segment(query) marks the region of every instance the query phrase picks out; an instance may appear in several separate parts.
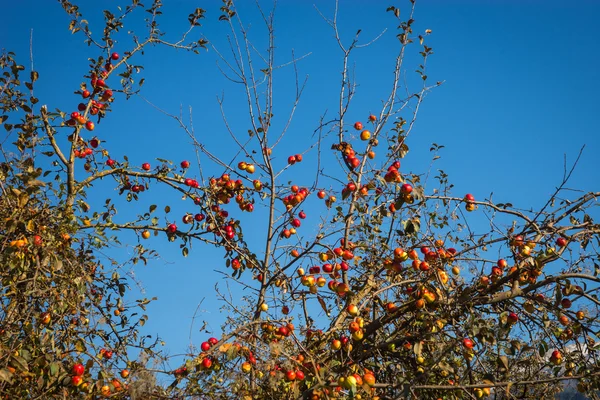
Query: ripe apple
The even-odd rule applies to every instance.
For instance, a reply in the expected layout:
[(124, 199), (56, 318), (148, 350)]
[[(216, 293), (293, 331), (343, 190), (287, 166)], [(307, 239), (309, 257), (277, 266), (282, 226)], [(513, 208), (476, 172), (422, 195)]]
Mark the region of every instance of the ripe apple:
[(301, 211), (298, 215), (300, 219), (305, 219), (306, 217), (306, 213), (303, 211)]
[(90, 97), (91, 94), (90, 91), (86, 90), (83, 90), (82, 95), (83, 98), (87, 98)]
[(202, 360), (202, 366), (206, 369), (210, 369), (212, 365), (212, 359), (208, 357)]
[(251, 363), (247, 362), (243, 362), (245, 363), (242, 363), (241, 368), (244, 373), (249, 373), (251, 371), (252, 367)]
[(559, 322), (564, 326), (566, 326), (570, 324), (570, 320), (569, 319), (566, 315), (562, 314), (559, 317)]
[(366, 372), (363, 376), (362, 378), (365, 384), (366, 384), (371, 387), (372, 387), (375, 385), (376, 381), (375, 376), (370, 372)]
[(356, 316), (359, 314), (359, 310), (357, 306), (355, 304), (351, 304), (347, 306), (347, 312), (352, 316)]
[(374, 122), (378, 119), (377, 118), (375, 115), (371, 114), (368, 118), (370, 122)]
[(556, 244), (558, 247), (562, 247), (566, 246), (567, 242), (566, 238), (560, 237), (556, 239)]
[(357, 130), (362, 130), (363, 128), (363, 124), (360, 122), (355, 122), (354, 125), (354, 129)]
[(114, 60), (118, 60), (120, 57), (121, 56), (117, 53), (115, 52), (111, 54), (111, 59)]
[(561, 306), (566, 309), (570, 308), (572, 304), (571, 300), (567, 298), (563, 298), (561, 301)]
[(323, 190), (317, 192), (317, 197), (320, 199), (324, 199), (326, 195), (325, 191), (321, 191)]
[(471, 339), (467, 338), (464, 338), (463, 341), (463, 345), (465, 348), (470, 350), (471, 349), (474, 347), (474, 343)]
[(148, 171), (152, 168), (151, 167), (149, 163), (143, 163), (142, 165), (142, 169), (146, 171)]
[(509, 324), (514, 324), (518, 322), (519, 318), (517, 314), (513, 312), (510, 312), (508, 315), (507, 320)]
[(475, 200), (474, 196), (473, 195), (469, 193), (464, 196), (464, 200), (467, 202), (474, 202)]
[(551, 355), (550, 360), (553, 364), (558, 365), (562, 362), (562, 355), (559, 350), (554, 350)]
[(360, 135), (361, 140), (366, 141), (370, 139), (371, 137), (371, 132), (368, 130), (363, 130)]
[(303, 156), (300, 154), (296, 154), (294, 157), (296, 162), (301, 162), (303, 160)]
[(302, 381), (305, 377), (305, 375), (303, 371), (299, 370), (297, 371), (296, 372), (296, 380)]
[(44, 312), (40, 314), (40, 323), (44, 325), (48, 325), (51, 321), (51, 314), (48, 312)]
[(286, 373), (286, 380), (292, 382), (290, 381), (294, 381), (296, 378), (296, 372), (292, 371), (293, 370), (288, 370)]
[(264, 312), (268, 311), (268, 304), (264, 303), (262, 303), (260, 308), (262, 308), (260, 309)]
[(85, 371), (85, 367), (81, 363), (77, 363), (73, 365), (72, 370), (73, 374), (77, 376), (81, 376), (83, 375)]
[(255, 171), (255, 165), (253, 164), (247, 164), (245, 171), (249, 173), (250, 174), (254, 173)]
[(77, 375), (71, 377), (71, 382), (73, 385), (74, 386), (79, 386), (82, 384), (83, 380), (81, 376)]
[(296, 157), (294, 156), (289, 156), (288, 159), (288, 164), (291, 165), (292, 165), (296, 163)]
[(336, 339), (334, 339), (331, 344), (332, 348), (332, 349), (336, 350), (340, 350), (342, 346), (342, 344), (340, 340)]
[(168, 225), (167, 229), (168, 233), (174, 234), (177, 230), (177, 228), (176, 224), (172, 223)]
[(183, 162), (182, 160), (180, 164), (181, 168), (185, 169), (189, 168), (190, 164), (189, 161), (185, 160)]
[(104, 101), (108, 101), (113, 95), (113, 94), (112, 90), (108, 89), (104, 91), (102, 95), (102, 100)]
[(33, 242), (34, 246), (39, 247), (41, 247), (43, 245), (43, 241), (41, 236), (37, 235), (34, 235), (33, 240)]
[(210, 343), (206, 342), (202, 342), (201, 346), (201, 350), (206, 352), (207, 351), (211, 348), (211, 347)]

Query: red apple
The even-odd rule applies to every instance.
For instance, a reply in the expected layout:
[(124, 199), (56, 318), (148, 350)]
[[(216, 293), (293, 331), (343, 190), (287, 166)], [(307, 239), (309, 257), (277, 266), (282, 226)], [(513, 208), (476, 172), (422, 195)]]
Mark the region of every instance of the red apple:
[(363, 124), (360, 122), (355, 122), (354, 125), (354, 129), (359, 130), (363, 129)]
[(296, 373), (294, 371), (290, 370), (289, 369), (286, 373), (286, 380), (291, 381), (292, 381), (296, 379)]
[(190, 164), (189, 161), (185, 160), (183, 161), (182, 161), (180, 165), (181, 165), (181, 168), (185, 169), (189, 168)]
[(464, 338), (463, 341), (463, 346), (468, 349), (472, 349), (474, 346), (474, 342), (472, 340), (468, 338)]
[(142, 165), (142, 169), (146, 171), (148, 171), (152, 168), (151, 167), (149, 163), (143, 163)]
[(111, 59), (114, 60), (118, 60), (120, 57), (118, 53), (115, 52), (111, 54)]
[(177, 231), (177, 227), (176, 224), (172, 223), (173, 224), (169, 224), (167, 228), (168, 233), (172, 233), (171, 234), (176, 232)]
[(566, 238), (560, 237), (556, 239), (556, 244), (558, 247), (562, 247), (566, 246), (567, 242)]
[(77, 375), (71, 377), (71, 381), (74, 386), (78, 386), (82, 384), (83, 380), (81, 376)]
[(85, 368), (82, 363), (78, 363), (73, 365), (72, 370), (73, 374), (78, 376), (82, 376), (83, 375), (85, 371)]

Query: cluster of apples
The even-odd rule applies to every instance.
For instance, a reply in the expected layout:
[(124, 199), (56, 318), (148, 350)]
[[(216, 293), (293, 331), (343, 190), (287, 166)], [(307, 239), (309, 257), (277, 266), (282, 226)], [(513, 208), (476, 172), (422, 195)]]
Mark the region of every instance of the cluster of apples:
[(304, 157), (300, 154), (295, 154), (297, 155), (292, 155), (288, 157), (288, 161), (287, 159), (289, 165), (293, 165), (296, 163), (302, 162), (303, 158)]
[(275, 343), (290, 336), (294, 332), (295, 326), (291, 323), (283, 324), (279, 326), (269, 322), (265, 322), (261, 324), (262, 338), (266, 343), (273, 342)]
[(386, 173), (384, 177), (385, 182), (390, 183), (399, 183), (402, 181), (402, 177), (399, 171), (401, 165), (400, 161), (396, 160), (389, 166)]
[(303, 202), (309, 194), (308, 189), (304, 187), (300, 187), (296, 185), (292, 185), (290, 189), (291, 193), (282, 199), (283, 203), (285, 206), (287, 211), (289, 211)]
[(301, 220), (305, 219), (306, 218), (306, 214), (303, 210), (298, 213), (298, 217), (291, 216), (289, 222), (290, 226), (289, 228), (285, 228), (281, 233), (281, 237), (286, 238), (288, 238), (297, 233), (297, 227), (298, 229), (301, 225)]
[[(91, 381), (84, 381), (85, 369), (84, 365), (80, 363), (75, 363), (72, 368), (71, 384), (76, 387), (85, 392), (93, 391), (96, 387), (104, 397), (108, 397), (112, 394), (123, 390), (127, 390), (127, 385), (123, 385), (120, 380), (115, 377), (111, 379), (109, 383), (104, 383), (98, 382), (95, 384)], [(130, 372), (126, 368), (120, 371), (120, 376), (124, 379), (128, 379)]]
[(248, 200), (243, 197), (246, 189), (243, 183), (240, 179), (234, 180), (229, 174), (225, 173), (219, 179), (211, 178), (209, 184), (212, 191), (211, 195), (215, 199), (217, 204), (229, 204), (231, 199), (235, 199), (241, 211), (253, 212), (255, 206)]
[(465, 206), (465, 210), (469, 212), (474, 211), (476, 207), (475, 203), (475, 199), (473, 195), (469, 193), (464, 196)]
[[(96, 128), (94, 122), (86, 118), (86, 114), (104, 116), (110, 102), (113, 102), (113, 92), (107, 85), (105, 80), (112, 69), (111, 60), (117, 61), (120, 57), (118, 53), (113, 53), (104, 67), (104, 69), (98, 73), (91, 73), (90, 80), (92, 91), (88, 90), (83, 84), (84, 89), (80, 92), (83, 99), (89, 99), (87, 105), (84, 101), (78, 104), (77, 111), (73, 111), (65, 122), (66, 126), (71, 126), (84, 127), (87, 131), (92, 131)], [(93, 152), (92, 148), (98, 147), (98, 140), (95, 138), (90, 141), (90, 146), (82, 139), (78, 137), (77, 147), (74, 151), (76, 157), (81, 159), (91, 156)], [(75, 135), (70, 135), (69, 140), (73, 141)], [(88, 162), (86, 170), (92, 169)]]

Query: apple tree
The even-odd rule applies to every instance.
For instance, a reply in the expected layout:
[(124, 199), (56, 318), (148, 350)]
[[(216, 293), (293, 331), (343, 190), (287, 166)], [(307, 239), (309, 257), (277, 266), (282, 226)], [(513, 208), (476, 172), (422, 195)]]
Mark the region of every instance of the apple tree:
[[(341, 76), (334, 115), (323, 112), (306, 147), (288, 155), (278, 145), (294, 124), (294, 114), (307, 88), (299, 78), (300, 56), (283, 65), (275, 64), (275, 9), (259, 8), (266, 34), (266, 50), (257, 47), (234, 1), (226, 0), (214, 16), (199, 8), (191, 13), (180, 42), (167, 42), (158, 27), (162, 3), (156, 0), (147, 8), (135, 0), (117, 16), (105, 11), (105, 28), (100, 38), (91, 31), (76, 5), (59, 1), (73, 20), (69, 28), (83, 34), (94, 54), (77, 90), (77, 111), (53, 111), (33, 96), (37, 72), (27, 74), (11, 52), (2, 54), (2, 124), (14, 142), (3, 148), (0, 240), (2, 264), (0, 395), (9, 398), (55, 398), (74, 396), (124, 398), (299, 399), (361, 398), (370, 399), (437, 398), (445, 399), (554, 397), (568, 380), (576, 380), (579, 391), (594, 396), (598, 388), (598, 250), (600, 226), (594, 222), (594, 206), (600, 191), (573, 196), (566, 189), (572, 168), (541, 209), (527, 209), (468, 193), (454, 193), (450, 177), (441, 170), (435, 177), (411, 169), (410, 140), (424, 97), (442, 83), (429, 81), (427, 65), (434, 52), (426, 43), (431, 31), (414, 31), (415, 0), (382, 10), (396, 25), (396, 57), (377, 111), (363, 112), (353, 107), (362, 70), (351, 71), (352, 57), (374, 41), (343, 37), (338, 28), (337, 1), (334, 15), (321, 15), (339, 49)], [(236, 83), (247, 102), (246, 114), (234, 116), (248, 125), (241, 135), (225, 104), (220, 102), (225, 127), (236, 147), (226, 159), (207, 146), (183, 117), (168, 114), (192, 140), (203, 161), (199, 180), (187, 176), (189, 161), (135, 164), (111, 158), (109, 142), (103, 142), (100, 121), (118, 110), (113, 106), (142, 90), (137, 55), (153, 44), (216, 56), (225, 79)], [(125, 261), (102, 262), (105, 249), (129, 230), (144, 240), (154, 234), (180, 244), (183, 254), (193, 256), (192, 243), (221, 248), (223, 278), (214, 291), (229, 314), (223, 330), (193, 347), (178, 367), (155, 367), (167, 359), (151, 340), (138, 334), (149, 299), (123, 302), (130, 280), (118, 272)], [(173, 219), (170, 206), (160, 211), (155, 205), (130, 221), (116, 212), (123, 199), (138, 203), (147, 190), (159, 190), (174, 201), (180, 197), (188, 211)], [(135, 36), (130, 50), (117, 54), (113, 38), (138, 11), (147, 11), (147, 38)], [(217, 19), (229, 29), (230, 49), (220, 49), (203, 39), (190, 39), (204, 17)], [(275, 84), (283, 67), (294, 70), (296, 91), (288, 113), (275, 112)], [(120, 197), (106, 200), (103, 210), (91, 210), (85, 199), (107, 182), (117, 187)], [(403, 87), (407, 56), (411, 51), (419, 57), (410, 91)], [(139, 242), (131, 262), (144, 262), (156, 253)], [(309, 160), (317, 165), (313, 174), (293, 173)], [(224, 284), (245, 294), (241, 300), (220, 290)], [(434, 157), (443, 146), (435, 144), (430, 148)], [(261, 215), (248, 223), (248, 213)]]

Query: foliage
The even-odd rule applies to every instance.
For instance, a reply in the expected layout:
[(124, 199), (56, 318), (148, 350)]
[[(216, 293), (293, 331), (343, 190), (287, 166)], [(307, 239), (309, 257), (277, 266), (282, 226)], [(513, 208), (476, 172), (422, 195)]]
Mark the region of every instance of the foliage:
[[(591, 209), (600, 193), (588, 193), (567, 200), (565, 188), (570, 172), (541, 210), (528, 210), (454, 193), (448, 176), (440, 170), (433, 182), (400, 166), (409, 153), (408, 141), (424, 96), (441, 83), (429, 84), (426, 66), (434, 51), (425, 43), (430, 31), (413, 33), (414, 0), (406, 4), (408, 11), (390, 7), (387, 11), (397, 22), (398, 49), (390, 92), (377, 114), (363, 115), (364, 125), (349, 110), (357, 88), (348, 66), (350, 55), (364, 47), (357, 34), (348, 45), (339, 34), (336, 17), (322, 17), (334, 32), (343, 64), (336, 116), (318, 121), (317, 140), (300, 153), (284, 155), (288, 164), (281, 166), (276, 146), (291, 124), (304, 87), (298, 81), (295, 101), (281, 129), (274, 113), (275, 51), (274, 12), (260, 11), (269, 36), (265, 54), (256, 51), (232, 1), (224, 1), (218, 19), (230, 29), (232, 52), (219, 51), (203, 39), (187, 40), (206, 13), (198, 8), (188, 16), (190, 25), (178, 42), (167, 42), (159, 28), (161, 1), (156, 1), (148, 8), (135, 0), (117, 16), (107, 11), (101, 37), (96, 38), (75, 4), (59, 1), (72, 20), (69, 29), (80, 33), (98, 53), (76, 94), (84, 100), (72, 114), (39, 105), (33, 91), (38, 72), (26, 72), (10, 52), (0, 57), (0, 121), (14, 142), (2, 147), (0, 217), (1, 312), (0, 338), (0, 395), (4, 398), (62, 398), (66, 397), (264, 399), (325, 398), (481, 398), (493, 391), (498, 398), (548, 398), (561, 391), (564, 381), (575, 379), (581, 392), (591, 394), (597, 390), (598, 264), (599, 228)], [(242, 136), (233, 130), (223, 110), (227, 130), (240, 149), (233, 161), (224, 161), (208, 149), (180, 117), (172, 116), (212, 165), (201, 165), (206, 180), (185, 177), (190, 163), (136, 166), (112, 159), (102, 141), (92, 133), (118, 101), (137, 94), (143, 83), (134, 57), (151, 44), (199, 52), (203, 47), (220, 55), (225, 76), (238, 84), (247, 97), (249, 128)], [(230, 314), (221, 336), (197, 345), (178, 369), (167, 370), (155, 342), (139, 334), (149, 300), (123, 301), (131, 281), (119, 273), (123, 263), (100, 256), (118, 237), (111, 234), (128, 229), (146, 240), (154, 232), (180, 244), (185, 256), (195, 241), (224, 249), (226, 282), (247, 289), (241, 302), (215, 289)], [(192, 211), (181, 216), (181, 223), (160, 223), (160, 215), (169, 218), (170, 206), (160, 212), (156, 206), (128, 221), (117, 220), (118, 199), (108, 199), (103, 210), (92, 210), (85, 200), (102, 181), (111, 179), (127, 201), (136, 202), (149, 187), (182, 197)], [(113, 37), (137, 9), (147, 11), (147, 38), (134, 37), (132, 49), (116, 55)], [(418, 46), (420, 88), (407, 95), (400, 90), (405, 53)], [(260, 247), (243, 238), (258, 227), (241, 223), (240, 214), (266, 210)], [(310, 151), (318, 153), (317, 174), (288, 181), (290, 174)], [(145, 261), (156, 254), (138, 243), (132, 262)], [(470, 227), (475, 214), (488, 220), (488, 231)], [(173, 377), (172, 384), (163, 386), (165, 373)], [(443, 146), (433, 144), (434, 159)], [(286, 65), (296, 70), (298, 58)], [(310, 221), (321, 221), (309, 230)]]

